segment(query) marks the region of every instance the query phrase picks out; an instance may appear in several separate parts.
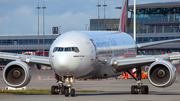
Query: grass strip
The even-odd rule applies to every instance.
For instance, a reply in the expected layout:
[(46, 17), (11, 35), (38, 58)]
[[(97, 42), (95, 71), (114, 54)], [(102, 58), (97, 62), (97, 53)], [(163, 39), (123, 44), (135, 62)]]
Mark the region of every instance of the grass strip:
[(1, 89), (0, 94), (29, 94), (33, 93), (31, 94), (36, 93), (49, 93), (52, 91), (48, 90), (46, 90), (42, 89), (44, 90), (40, 89), (31, 89), (29, 90), (2, 90)]
[[(39, 89), (35, 89), (21, 90), (5, 90), (1, 89), (0, 92), (0, 94), (30, 94), (43, 93), (51, 93), (51, 90)], [(91, 90), (76, 90), (76, 92), (103, 92), (105, 91)]]

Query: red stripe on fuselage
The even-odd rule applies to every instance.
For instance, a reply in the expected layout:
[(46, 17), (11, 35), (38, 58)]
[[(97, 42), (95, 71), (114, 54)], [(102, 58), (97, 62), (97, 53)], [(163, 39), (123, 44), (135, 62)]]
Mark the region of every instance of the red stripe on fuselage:
[(125, 21), (126, 9), (126, 2), (128, 1), (125, 0), (122, 13), (121, 20), (121, 26), (120, 30), (123, 32), (125, 32)]

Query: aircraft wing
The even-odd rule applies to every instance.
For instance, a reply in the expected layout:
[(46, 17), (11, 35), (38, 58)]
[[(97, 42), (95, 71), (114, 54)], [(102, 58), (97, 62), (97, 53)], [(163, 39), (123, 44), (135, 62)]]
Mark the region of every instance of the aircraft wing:
[(178, 60), (180, 59), (180, 54), (167, 54), (163, 55), (155, 55), (139, 56), (131, 58), (114, 58), (112, 62), (111, 63), (111, 64), (118, 72), (128, 70), (128, 69), (140, 67), (149, 65), (156, 61), (161, 60), (167, 61)]
[(179, 37), (178, 39), (166, 40), (162, 41), (152, 42), (145, 43), (137, 44), (137, 48), (142, 48), (150, 46), (162, 44), (167, 43), (173, 42), (180, 41)]
[(12, 60), (21, 60), (28, 63), (30, 62), (39, 64), (50, 65), (49, 58), (49, 57), (40, 56), (28, 55), (19, 54), (13, 53), (0, 52), (0, 60), (7, 60), (5, 59)]

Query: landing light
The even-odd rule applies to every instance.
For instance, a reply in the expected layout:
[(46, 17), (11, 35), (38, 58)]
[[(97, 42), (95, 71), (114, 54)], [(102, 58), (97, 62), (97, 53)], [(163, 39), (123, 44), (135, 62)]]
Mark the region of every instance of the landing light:
[(66, 81), (69, 82), (73, 82), (73, 78), (66, 78)]
[(119, 63), (116, 61), (115, 60), (113, 64), (116, 65)]
[(73, 82), (73, 80), (74, 79), (70, 78), (70, 82)]
[(69, 78), (67, 78), (66, 80), (68, 83), (69, 79)]

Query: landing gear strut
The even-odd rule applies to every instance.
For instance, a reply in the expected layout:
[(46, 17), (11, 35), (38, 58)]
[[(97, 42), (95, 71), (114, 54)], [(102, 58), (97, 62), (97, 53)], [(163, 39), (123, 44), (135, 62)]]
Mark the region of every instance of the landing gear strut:
[(127, 72), (135, 79), (138, 84), (139, 85), (132, 85), (131, 88), (131, 94), (138, 94), (140, 91), (142, 95), (143, 94), (148, 94), (149, 93), (149, 89), (147, 85), (143, 85), (142, 81), (141, 80), (142, 77), (141, 76), (142, 73), (141, 68), (136, 68), (137, 70), (137, 77), (134, 77), (134, 75), (132, 75), (132, 73), (128, 71)]

